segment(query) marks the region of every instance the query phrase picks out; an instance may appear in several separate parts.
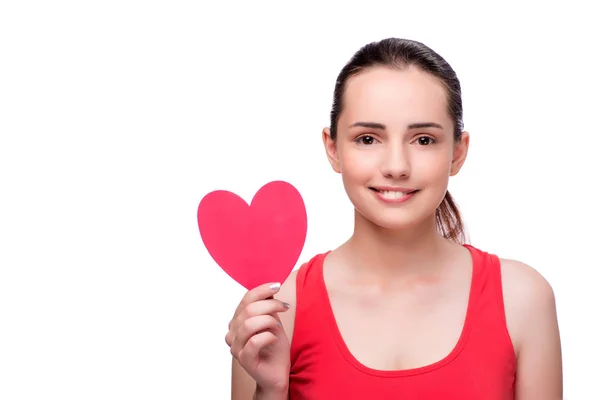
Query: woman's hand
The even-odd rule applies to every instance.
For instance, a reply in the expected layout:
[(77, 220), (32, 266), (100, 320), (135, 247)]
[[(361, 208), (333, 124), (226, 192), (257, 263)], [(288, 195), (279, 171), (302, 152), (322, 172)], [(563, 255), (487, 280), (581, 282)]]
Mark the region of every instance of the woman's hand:
[(282, 327), (277, 313), (288, 311), (289, 305), (271, 297), (280, 290), (280, 284), (265, 284), (248, 291), (239, 304), (229, 325), (229, 330), (226, 336), (226, 342), (230, 346), (231, 354), (245, 370), (257, 382), (257, 389), (262, 393), (287, 394), (289, 381), (290, 361), (290, 346), (287, 336)]

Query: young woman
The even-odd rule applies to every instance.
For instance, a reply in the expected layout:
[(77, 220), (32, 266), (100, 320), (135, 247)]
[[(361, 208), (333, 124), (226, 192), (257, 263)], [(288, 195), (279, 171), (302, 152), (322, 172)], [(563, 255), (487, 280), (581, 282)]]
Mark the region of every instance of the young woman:
[(249, 291), (241, 301), (229, 325), (226, 341), (233, 355), (232, 394), (233, 400), (270, 399), (312, 400), (361, 399), (562, 400), (562, 357), (553, 290), (543, 277), (532, 268), (516, 260), (504, 259), (465, 243), (460, 213), (447, 190), (449, 177), (457, 175), (466, 159), (470, 135), (463, 130), (461, 91), (455, 72), (437, 53), (419, 42), (391, 38), (362, 47), (342, 70), (336, 82), (330, 126), (322, 131), (325, 150), (333, 170), (340, 174), (346, 191), (355, 209), (354, 233), (341, 247), (313, 257), (296, 270), (283, 285), (271, 282)]

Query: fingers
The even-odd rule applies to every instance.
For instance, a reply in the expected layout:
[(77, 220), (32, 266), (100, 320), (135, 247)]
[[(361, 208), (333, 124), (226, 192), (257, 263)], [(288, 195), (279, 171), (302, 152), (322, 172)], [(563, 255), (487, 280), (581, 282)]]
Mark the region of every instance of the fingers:
[(248, 304), (245, 308), (239, 315), (240, 319), (244, 320), (248, 318), (260, 315), (271, 314), (287, 311), (290, 305), (279, 300), (273, 299), (269, 299), (267, 300), (262, 300), (252, 303)]
[(245, 320), (241, 325), (234, 338), (233, 339), (231, 347), (231, 352), (235, 357), (239, 357), (239, 354), (246, 346), (250, 342), (254, 343), (252, 338), (255, 336), (260, 335), (266, 331), (270, 331), (274, 334), (279, 327), (279, 323), (272, 315), (260, 315)]
[(265, 347), (275, 343), (278, 339), (276, 335), (269, 331), (264, 331), (252, 336), (241, 350), (237, 355), (237, 359), (243, 364), (250, 364), (259, 357), (259, 352)]
[(249, 304), (257, 301), (266, 299), (272, 296), (279, 291), (281, 286), (280, 283), (268, 283), (256, 287), (253, 289), (248, 291), (242, 299), (237, 308), (234, 314), (234, 318)]
[(229, 323), (229, 330), (225, 338), (228, 345), (231, 346), (235, 336), (239, 335), (241, 327), (249, 321), (258, 316), (268, 316), (275, 320), (276, 324), (280, 322), (276, 313), (287, 311), (289, 308), (289, 304), (280, 301), (275, 299), (270, 299), (266, 300), (261, 300), (250, 304), (233, 320)]

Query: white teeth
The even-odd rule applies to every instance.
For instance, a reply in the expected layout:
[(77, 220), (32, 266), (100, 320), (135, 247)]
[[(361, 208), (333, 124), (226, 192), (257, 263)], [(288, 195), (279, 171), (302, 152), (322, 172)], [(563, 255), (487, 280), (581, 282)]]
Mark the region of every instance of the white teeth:
[(381, 191), (379, 192), (383, 197), (391, 199), (398, 199), (403, 197), (407, 195), (409, 193), (394, 191)]

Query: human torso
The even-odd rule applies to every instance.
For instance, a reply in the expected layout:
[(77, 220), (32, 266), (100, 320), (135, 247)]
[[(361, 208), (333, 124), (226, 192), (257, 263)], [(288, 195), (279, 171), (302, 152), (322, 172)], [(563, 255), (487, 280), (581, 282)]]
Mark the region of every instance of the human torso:
[(328, 253), (317, 255), (300, 269), (296, 278), (296, 313), (291, 346), (290, 399), (330, 399), (334, 398), (421, 399), (435, 398), (454, 399), (512, 399), (515, 371), (515, 354), (504, 322), (498, 258), (468, 246), (473, 259), (471, 279), (463, 279), (458, 274), (456, 284), (448, 286), (457, 290), (442, 290), (435, 294), (427, 292), (436, 285), (422, 285), (412, 290), (389, 290), (384, 293), (365, 290), (332, 278), (323, 266)]
[(335, 324), (349, 352), (363, 364), (375, 369), (386, 370), (394, 370), (420, 367), (437, 361), (448, 355), (459, 339), (462, 331), (468, 303), (472, 271), (469, 252), (465, 249), (466, 255), (463, 251), (440, 272), (432, 273), (425, 276), (405, 279), (401, 284), (390, 279), (390, 283), (383, 286), (374, 284), (369, 285), (357, 279), (345, 279), (342, 264), (343, 260), (330, 255), (323, 262), (323, 279), (327, 292), (328, 301), (335, 319)]

